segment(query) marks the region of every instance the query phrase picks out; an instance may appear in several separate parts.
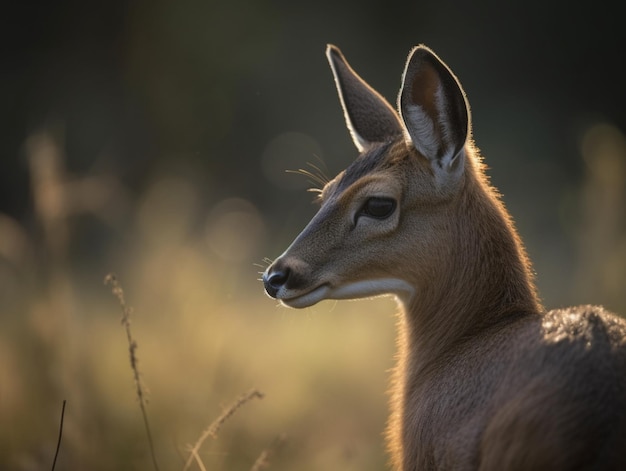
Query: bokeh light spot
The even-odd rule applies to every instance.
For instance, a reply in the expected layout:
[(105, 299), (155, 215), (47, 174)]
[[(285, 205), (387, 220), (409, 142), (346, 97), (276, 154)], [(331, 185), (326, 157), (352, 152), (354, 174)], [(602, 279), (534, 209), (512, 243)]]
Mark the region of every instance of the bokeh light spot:
[(225, 261), (237, 263), (252, 262), (254, 255), (263, 245), (265, 234), (265, 225), (258, 211), (249, 201), (239, 198), (230, 198), (222, 201), (215, 205), (208, 215), (206, 226), (206, 240), (209, 247), (215, 254)]

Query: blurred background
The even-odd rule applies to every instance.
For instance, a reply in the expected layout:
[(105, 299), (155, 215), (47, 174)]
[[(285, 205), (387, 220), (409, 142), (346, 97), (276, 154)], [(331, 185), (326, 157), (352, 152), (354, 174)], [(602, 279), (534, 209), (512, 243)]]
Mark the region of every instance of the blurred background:
[(327, 42), (339, 45), (355, 69), (394, 104), (406, 55), (415, 44), (428, 44), (450, 65), (461, 80), (472, 104), (474, 136), (535, 263), (540, 292), (548, 308), (592, 302), (626, 314), (626, 36), (616, 2), (571, 3), (545, 2), (375, 1), (181, 0), (14, 2), (4, 5), (0, 21), (0, 385), (0, 470), (50, 470), (56, 445), (62, 400), (68, 400), (57, 470), (154, 469), (134, 387), (120, 305), (102, 281), (109, 271), (117, 273), (132, 311), (132, 326), (142, 378), (149, 395), (147, 410), (160, 469), (182, 469), (192, 444), (233, 399), (255, 386), (266, 396), (248, 403), (224, 423), (216, 439), (208, 438), (190, 469), (249, 470), (263, 450), (271, 451), (270, 470), (380, 470), (387, 464), (382, 437), (387, 413), (387, 379), (393, 363), (396, 307), (391, 299), (345, 303), (326, 302), (304, 311), (289, 311), (264, 295), (258, 278), (267, 258), (276, 258), (315, 212), (307, 178), (284, 172), (304, 168), (333, 176), (357, 156), (346, 129), (324, 53)]

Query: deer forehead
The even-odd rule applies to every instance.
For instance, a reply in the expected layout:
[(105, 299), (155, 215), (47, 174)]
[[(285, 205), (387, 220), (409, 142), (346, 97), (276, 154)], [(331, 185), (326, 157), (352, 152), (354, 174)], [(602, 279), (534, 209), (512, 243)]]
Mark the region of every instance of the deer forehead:
[(432, 202), (432, 198), (439, 199), (448, 193), (437, 180), (427, 159), (403, 140), (374, 146), (362, 154), (343, 171), (325, 185), (320, 194), (320, 200), (322, 204), (331, 201), (344, 207), (350, 206), (352, 202), (359, 201), (372, 196), (389, 197), (399, 200), (407, 198), (420, 200), (424, 203)]
[(363, 153), (324, 187), (321, 194), (322, 201), (338, 198), (342, 194), (360, 192), (366, 189), (383, 193), (387, 190), (392, 193), (399, 183), (403, 171), (401, 162), (408, 152), (406, 144), (389, 142), (372, 146)]

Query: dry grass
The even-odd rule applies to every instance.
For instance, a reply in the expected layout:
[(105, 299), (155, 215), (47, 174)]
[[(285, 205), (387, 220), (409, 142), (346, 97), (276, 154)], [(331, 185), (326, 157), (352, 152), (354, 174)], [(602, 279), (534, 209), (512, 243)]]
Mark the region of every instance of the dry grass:
[[(128, 344), (131, 370), (134, 378), (137, 399), (140, 407), (153, 466), (155, 471), (159, 470), (146, 408), (147, 398), (140, 371), (137, 353), (138, 345), (132, 334), (131, 327), (131, 316), (133, 312), (133, 308), (127, 304), (123, 288), (117, 277), (113, 274), (109, 274), (105, 278), (104, 283), (111, 287), (112, 293), (117, 299), (122, 310), (122, 318), (121, 322), (125, 330)], [(232, 416), (244, 405), (253, 399), (261, 399), (265, 396), (255, 388), (241, 396), (221, 413), (198, 438), (194, 445), (188, 447), (189, 454), (182, 471), (187, 471), (194, 461), (201, 471), (206, 471), (206, 467), (199, 454), (201, 447), (208, 437), (217, 438), (218, 432), (227, 420)], [(267, 450), (264, 450), (252, 466), (252, 470), (259, 470), (268, 466), (270, 457), (278, 447), (274, 446)], [(65, 400), (62, 408), (65, 409)]]
[(240, 396), (234, 403), (224, 410), (222, 414), (214, 420), (204, 432), (200, 436), (194, 445), (189, 448), (189, 456), (182, 471), (187, 471), (194, 459), (202, 471), (206, 469), (199, 455), (199, 452), (205, 440), (209, 437), (216, 438), (219, 430), (227, 419), (231, 416), (246, 403), (255, 398), (262, 399), (264, 394), (254, 389)]
[(66, 400), (64, 400), (62, 404), (61, 414), (60, 418), (58, 439), (51, 470), (54, 471), (56, 466), (61, 444), (63, 432), (63, 427), (66, 405)]
[(283, 447), (286, 442), (286, 437), (284, 434), (277, 437), (269, 447), (263, 450), (253, 465), (250, 471), (260, 471), (269, 467), (272, 457)]
[(125, 330), (128, 343), (130, 364), (135, 384), (137, 397), (142, 415), (149, 447), (150, 453), (155, 471), (159, 469), (155, 453), (151, 429), (150, 430), (148, 415), (146, 411), (146, 405), (147, 399), (145, 389), (142, 384), (141, 375), (138, 364), (137, 349), (138, 345), (131, 332), (131, 321), (132, 307), (126, 304), (124, 293), (122, 286), (114, 274), (108, 274), (104, 279), (105, 284), (111, 286), (112, 293), (118, 300), (122, 310), (122, 318), (121, 322)]

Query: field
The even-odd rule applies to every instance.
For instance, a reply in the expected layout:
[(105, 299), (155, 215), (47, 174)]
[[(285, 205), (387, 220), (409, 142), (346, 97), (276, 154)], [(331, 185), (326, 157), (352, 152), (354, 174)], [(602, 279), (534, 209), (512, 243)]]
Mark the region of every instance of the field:
[[(264, 394), (247, 402), (222, 424), (216, 437), (205, 439), (197, 454), (205, 469), (251, 469), (264, 451), (274, 469), (381, 469), (385, 461), (381, 436), (386, 416), (386, 381), (393, 356), (395, 306), (391, 300), (322, 305), (304, 312), (287, 311), (265, 296), (258, 278), (265, 246), (257, 244), (266, 228), (251, 204), (239, 199), (223, 202), (208, 215), (213, 222), (198, 230), (192, 227), (199, 215), (191, 213), (196, 195), (191, 184), (173, 177), (156, 180), (132, 206), (123, 240), (104, 248), (103, 260), (117, 275), (128, 308), (142, 390), (147, 398), (146, 411), (159, 469), (183, 469), (191, 447), (231, 404), (253, 388)], [(34, 235), (6, 216), (0, 220), (2, 239), (0, 361), (0, 470), (50, 469), (57, 442), (62, 403), (66, 399), (63, 433), (56, 469), (151, 469), (153, 465), (129, 359), (129, 344), (122, 322), (123, 307), (104, 281), (107, 272), (87, 273), (70, 262), (71, 247), (82, 243), (75, 239), (76, 218), (69, 217), (68, 189), (51, 168), (61, 164), (61, 151), (48, 139), (39, 135), (32, 143), (34, 201), (40, 201)], [(107, 219), (104, 205), (85, 217)], [(55, 191), (64, 205), (53, 206)], [(195, 459), (190, 469), (202, 469)]]

